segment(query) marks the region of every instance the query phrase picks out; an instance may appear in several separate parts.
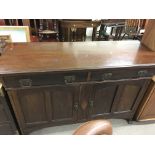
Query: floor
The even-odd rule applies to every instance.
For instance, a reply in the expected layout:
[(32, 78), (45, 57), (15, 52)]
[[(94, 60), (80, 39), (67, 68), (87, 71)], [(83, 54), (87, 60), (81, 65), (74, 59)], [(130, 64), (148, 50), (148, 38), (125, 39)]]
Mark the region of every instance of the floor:
[[(131, 124), (127, 124), (129, 123), (125, 120), (121, 119), (112, 119), (109, 121), (111, 121), (113, 128), (113, 135), (155, 135), (155, 122), (151, 122), (147, 123), (141, 122), (134, 122)], [(45, 128), (31, 133), (31, 135), (71, 135), (80, 124), (81, 126), (81, 123), (77, 124), (69, 125), (66, 125), (54, 127)]]

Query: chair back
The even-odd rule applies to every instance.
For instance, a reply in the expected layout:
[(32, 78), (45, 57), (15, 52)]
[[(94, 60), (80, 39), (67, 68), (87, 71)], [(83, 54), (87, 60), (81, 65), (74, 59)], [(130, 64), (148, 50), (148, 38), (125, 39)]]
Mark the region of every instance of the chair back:
[(41, 31), (44, 30), (52, 30), (57, 31), (57, 23), (55, 19), (41, 19), (39, 20), (40, 26), (39, 30)]
[(138, 32), (140, 24), (140, 19), (127, 19), (125, 23), (125, 32), (128, 34), (134, 34), (132, 33), (136, 34)]

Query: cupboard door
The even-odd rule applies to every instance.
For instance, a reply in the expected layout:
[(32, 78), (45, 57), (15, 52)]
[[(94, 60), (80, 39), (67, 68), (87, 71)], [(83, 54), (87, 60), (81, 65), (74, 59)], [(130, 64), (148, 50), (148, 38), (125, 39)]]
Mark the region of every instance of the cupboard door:
[(105, 83), (103, 84), (95, 84), (93, 88), (92, 95), (89, 101), (90, 117), (93, 118), (101, 117), (107, 114), (110, 114), (111, 112), (111, 107), (113, 103), (116, 93), (117, 89), (117, 87), (116, 83)]
[(13, 107), (15, 114), (19, 124), (22, 131), (26, 130), (29, 128), (45, 124), (48, 124), (50, 121), (50, 116), (49, 118), (50, 111), (48, 103), (48, 93), (47, 89), (43, 88), (32, 88), (30, 89), (24, 89), (14, 90), (8, 91), (9, 96), (11, 100), (11, 103)]
[(131, 113), (134, 114), (134, 113), (142, 99), (146, 90), (147, 89), (150, 82), (150, 80), (142, 79), (139, 79), (135, 80), (129, 80), (123, 81), (118, 83), (118, 88), (115, 100), (113, 104), (111, 112), (115, 114)]
[(74, 121), (76, 116), (75, 115), (74, 105), (76, 97), (75, 96), (75, 88), (71, 86), (52, 86), (47, 88), (45, 87), (27, 89), (13, 90), (9, 92), (10, 97), (12, 100), (12, 104), (17, 118), (20, 126), (23, 131), (28, 130), (32, 128), (51, 126), (57, 123), (63, 123), (72, 122)]
[(78, 87), (70, 86), (54, 86), (56, 87), (51, 87), (48, 92), (49, 93), (48, 97), (48, 102), (50, 103), (51, 115), (50, 117), (52, 122), (61, 123), (69, 122), (73, 123), (76, 120), (78, 107)]
[(150, 80), (142, 79), (137, 79), (131, 80), (133, 79), (129, 80), (125, 80), (109, 82), (102, 83), (93, 85), (93, 89), (89, 102), (89, 107), (90, 118), (102, 118), (106, 117), (115, 118), (124, 118), (129, 119), (133, 118), (133, 116), (143, 96), (147, 89), (150, 82)]

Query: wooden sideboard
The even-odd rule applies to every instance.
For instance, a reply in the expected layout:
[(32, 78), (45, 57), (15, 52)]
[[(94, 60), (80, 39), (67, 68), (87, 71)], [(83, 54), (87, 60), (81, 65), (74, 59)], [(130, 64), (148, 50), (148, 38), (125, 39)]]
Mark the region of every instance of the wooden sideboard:
[(80, 42), (38, 43), (20, 43), (8, 44), (8, 45), (0, 57), (0, 72), (1, 82), (9, 98), (22, 134), (27, 134), (35, 130), (45, 127), (86, 121), (99, 118), (119, 118), (126, 119), (130, 121), (133, 120), (136, 111), (141, 102), (142, 99), (150, 84), (152, 76), (155, 75), (155, 53), (151, 51), (137, 41), (104, 41), (102, 42)]

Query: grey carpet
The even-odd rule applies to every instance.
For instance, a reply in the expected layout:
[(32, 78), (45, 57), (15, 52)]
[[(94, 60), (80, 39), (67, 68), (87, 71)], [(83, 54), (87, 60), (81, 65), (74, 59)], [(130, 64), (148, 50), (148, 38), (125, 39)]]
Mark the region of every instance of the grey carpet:
[[(131, 124), (127, 124), (129, 123), (125, 120), (121, 119), (110, 119), (111, 122), (113, 127), (113, 135), (155, 135), (155, 122), (134, 122)], [(76, 128), (80, 126), (83, 123), (77, 123), (79, 124), (65, 125), (61, 126), (51, 127), (46, 128), (32, 132), (31, 135), (70, 135), (74, 132)]]

